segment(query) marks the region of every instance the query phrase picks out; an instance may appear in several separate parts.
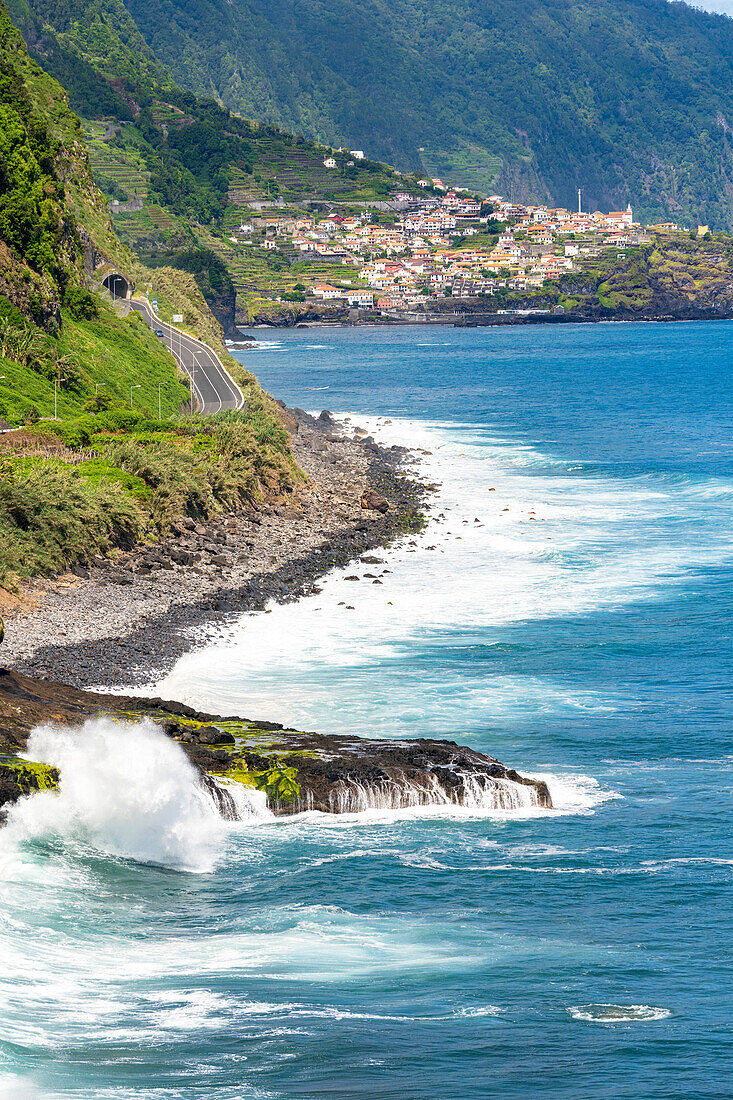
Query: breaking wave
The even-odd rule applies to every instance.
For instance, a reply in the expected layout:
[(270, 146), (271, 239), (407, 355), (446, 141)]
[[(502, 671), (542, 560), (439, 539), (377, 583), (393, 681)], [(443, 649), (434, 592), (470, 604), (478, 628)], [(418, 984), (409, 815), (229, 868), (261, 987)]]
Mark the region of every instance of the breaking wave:
[(19, 801), (10, 809), (4, 840), (22, 844), (59, 840), (78, 854), (96, 854), (154, 864), (197, 873), (212, 871), (220, 855), (224, 838), (224, 823), (214, 800), (183, 751), (149, 720), (129, 724), (101, 717), (76, 728), (48, 726), (34, 730), (27, 745), (28, 758), (60, 768), (59, 791), (41, 791)]

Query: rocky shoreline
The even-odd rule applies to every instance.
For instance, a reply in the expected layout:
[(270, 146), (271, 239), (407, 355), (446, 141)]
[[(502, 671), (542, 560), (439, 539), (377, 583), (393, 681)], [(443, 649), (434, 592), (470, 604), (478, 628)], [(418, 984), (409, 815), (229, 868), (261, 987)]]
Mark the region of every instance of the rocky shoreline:
[(77, 686), (141, 687), (162, 677), (183, 654), (196, 646), (194, 628), (233, 620), (247, 611), (263, 610), (269, 601), (287, 602), (318, 590), (318, 579), (329, 570), (421, 528), (429, 487), (406, 469), (410, 456), (404, 447), (382, 448), (350, 420), (338, 425), (326, 411), (318, 419), (296, 409), (285, 411), (294, 457), (308, 476), (308, 484), (291, 497), (272, 501), (258, 508), (201, 525), (183, 520), (166, 539), (108, 559), (96, 558), (92, 567), (36, 584), (19, 609), (6, 615), (6, 631), (2, 651), (3, 662), (28, 675), (47, 677)]
[[(311, 811), (339, 813), (435, 806), (458, 807), (473, 811), (553, 808), (546, 783), (528, 778), (488, 755), (445, 739), (386, 740), (298, 731), (267, 720), (205, 714), (178, 702), (109, 693), (109, 689), (139, 688), (158, 679), (201, 638), (200, 627), (233, 620), (272, 601), (286, 602), (317, 591), (320, 575), (355, 558), (370, 565), (370, 583), (381, 583), (382, 560), (369, 551), (420, 529), (424, 522), (422, 510), (431, 489), (408, 469), (411, 453), (402, 447), (381, 448), (362, 430), (347, 422), (337, 425), (326, 411), (317, 419), (299, 410), (287, 410), (295, 458), (308, 475), (308, 485), (291, 500), (272, 501), (258, 509), (203, 526), (183, 519), (169, 538), (35, 587), (36, 606), (9, 619), (2, 657), (15, 668), (0, 668), (0, 822), (6, 806), (37, 790), (53, 790), (62, 779), (52, 760), (37, 763), (24, 756), (32, 729), (48, 724), (79, 729), (87, 720), (114, 719), (114, 736), (124, 737), (132, 722), (146, 721), (179, 745), (197, 772), (199, 783), (221, 816), (234, 820), (262, 811), (276, 816)], [(96, 684), (106, 684), (104, 692), (82, 690)]]
[(125, 737), (130, 723), (145, 719), (179, 746), (197, 771), (200, 785), (207, 791), (220, 815), (231, 820), (244, 819), (255, 806), (246, 800), (256, 791), (269, 812), (279, 817), (312, 810), (334, 814), (359, 812), (367, 809), (398, 810), (426, 806), (462, 807), (469, 810), (552, 809), (552, 799), (545, 781), (527, 778), (493, 757), (444, 739), (382, 740), (302, 732), (263, 720), (205, 714), (177, 702), (86, 692), (61, 684), (32, 678), (0, 668), (0, 810), (33, 791), (56, 788), (60, 776), (52, 761), (37, 764), (22, 757), (33, 727), (50, 724), (79, 728), (88, 719), (111, 718), (116, 721), (115, 736)]
[(514, 312), (488, 311), (484, 299), (450, 299), (430, 309), (389, 313), (359, 310), (314, 316), (309, 310), (299, 314), (263, 315), (248, 323), (243, 321), (237, 325), (240, 332), (253, 332), (234, 346), (237, 351), (256, 347), (257, 331), (288, 328), (369, 327), (437, 326), (461, 327), (497, 327), (539, 325), (617, 323), (664, 323), (733, 320), (733, 305), (730, 301), (700, 305), (662, 300), (652, 308), (639, 310), (591, 308), (556, 312), (540, 310), (537, 314), (522, 311), (539, 308), (531, 300), (513, 305)]

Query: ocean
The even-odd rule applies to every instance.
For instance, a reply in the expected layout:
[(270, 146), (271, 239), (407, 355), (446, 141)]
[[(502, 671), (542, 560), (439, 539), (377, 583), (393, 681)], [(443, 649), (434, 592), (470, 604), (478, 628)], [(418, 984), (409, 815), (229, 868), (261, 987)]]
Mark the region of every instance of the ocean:
[(733, 760), (733, 322), (662, 325), (569, 325), (479, 329), (371, 328), (274, 331), (240, 358), (286, 403), (345, 415), (383, 442), (411, 446), (415, 468), (438, 485), (426, 530), (379, 554), (382, 564), (337, 570), (317, 595), (207, 632), (204, 645), (182, 659), (156, 690), (203, 708), (265, 717), (304, 729), (384, 737), (449, 737), (549, 782), (555, 809), (498, 811), (439, 808), (273, 819), (259, 803), (235, 826), (213, 819), (176, 747), (146, 726), (133, 729), (124, 749), (110, 724), (91, 723), (79, 739), (51, 729), (35, 733), (31, 748), (63, 762), (63, 796), (37, 795), (21, 804), (0, 836), (0, 1097), (107, 1097), (323, 1100), (461, 1100), (517, 1098), (708, 1100), (733, 1096), (731, 1017), (731, 776)]

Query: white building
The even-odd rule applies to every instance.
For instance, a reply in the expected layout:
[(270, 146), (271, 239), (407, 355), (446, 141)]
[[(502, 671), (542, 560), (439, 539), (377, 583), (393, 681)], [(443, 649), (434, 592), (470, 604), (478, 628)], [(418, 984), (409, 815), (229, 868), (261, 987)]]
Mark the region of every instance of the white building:
[(314, 296), (325, 301), (329, 300), (342, 299), (344, 295), (342, 290), (329, 284), (319, 284), (313, 288), (313, 292)]
[(372, 292), (365, 290), (348, 291), (347, 299), (350, 306), (365, 308), (372, 308), (374, 303), (374, 297)]

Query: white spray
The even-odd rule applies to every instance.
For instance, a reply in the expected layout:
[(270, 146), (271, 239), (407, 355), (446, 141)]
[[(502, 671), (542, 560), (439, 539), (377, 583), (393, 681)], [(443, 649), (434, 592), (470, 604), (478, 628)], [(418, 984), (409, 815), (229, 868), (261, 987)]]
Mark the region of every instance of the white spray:
[(70, 846), (115, 857), (133, 859), (199, 873), (212, 871), (222, 848), (226, 828), (210, 795), (200, 784), (198, 774), (182, 750), (149, 720), (131, 723), (104, 718), (87, 721), (81, 728), (40, 727), (32, 732), (27, 749), (27, 757), (60, 768), (59, 791), (43, 791), (21, 800), (9, 811), (7, 828), (12, 839), (18, 841), (59, 837)]

